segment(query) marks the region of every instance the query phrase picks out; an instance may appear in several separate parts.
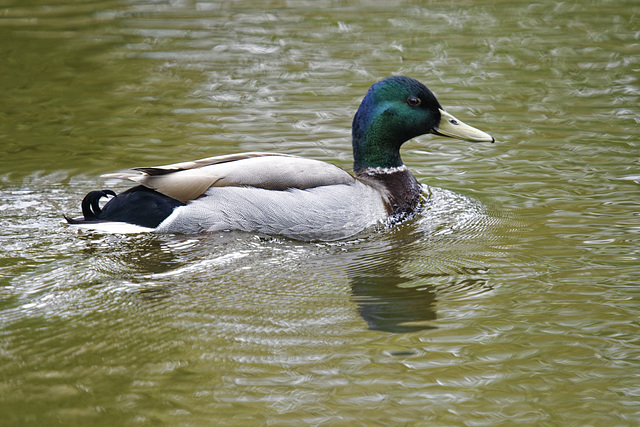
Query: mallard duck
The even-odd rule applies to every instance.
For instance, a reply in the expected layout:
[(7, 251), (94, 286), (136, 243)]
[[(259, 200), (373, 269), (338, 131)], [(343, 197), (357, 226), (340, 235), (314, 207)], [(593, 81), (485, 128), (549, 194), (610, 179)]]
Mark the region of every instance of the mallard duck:
[[(83, 217), (73, 219), (67, 218), (68, 223), (96, 228), (115, 223), (132, 225), (141, 230), (163, 233), (194, 233), (227, 230), (236, 230), (283, 236), (306, 241), (317, 240), (330, 241), (349, 237), (375, 224), (393, 224), (411, 218), (423, 205), (422, 187), (403, 163), (399, 151), (403, 143), (412, 138), (428, 133), (475, 142), (494, 142), (493, 136), (465, 124), (443, 110), (433, 93), (416, 79), (400, 76), (393, 76), (373, 84), (359, 106), (352, 124), (353, 167), (355, 176), (334, 165), (321, 161), (283, 154), (255, 152), (219, 156), (163, 166), (133, 168), (139, 173), (117, 173), (102, 176), (129, 180), (140, 184), (117, 195), (111, 190), (92, 191), (81, 201)], [(99, 202), (104, 197), (112, 197), (101, 209)]]

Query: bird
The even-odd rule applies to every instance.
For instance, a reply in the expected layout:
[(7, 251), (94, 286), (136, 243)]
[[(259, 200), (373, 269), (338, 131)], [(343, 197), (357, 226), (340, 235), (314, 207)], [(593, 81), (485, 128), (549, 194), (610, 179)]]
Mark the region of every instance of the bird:
[[(110, 189), (90, 191), (81, 202), (82, 217), (72, 218), (65, 216), (67, 224), (108, 231), (112, 225), (130, 226), (131, 230), (160, 233), (187, 234), (233, 230), (284, 237), (302, 241), (333, 241), (348, 238), (378, 224), (394, 225), (413, 218), (425, 206), (424, 188), (402, 162), (399, 149), (406, 141), (425, 134), (432, 134), (474, 142), (496, 142), (491, 135), (464, 123), (445, 111), (433, 93), (418, 80), (404, 76), (391, 76), (374, 83), (363, 98), (352, 123), (353, 174), (330, 163), (293, 155), (264, 152), (252, 152), (224, 155), (160, 166), (131, 168), (136, 171), (101, 175), (105, 178), (125, 179), (139, 184), (119, 194)], [(103, 198), (110, 199), (102, 208), (100, 203)]]

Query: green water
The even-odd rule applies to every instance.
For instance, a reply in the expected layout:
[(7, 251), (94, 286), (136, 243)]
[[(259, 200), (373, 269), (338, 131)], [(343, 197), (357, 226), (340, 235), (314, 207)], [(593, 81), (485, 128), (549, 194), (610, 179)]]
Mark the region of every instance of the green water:
[[(640, 5), (633, 0), (572, 2), (404, 1), (85, 1), (0, 1), (0, 411), (3, 425), (469, 425), (637, 425), (640, 421), (640, 156), (639, 137)], [(62, 214), (79, 215), (81, 198), (90, 190), (128, 185), (98, 178), (102, 173), (243, 151), (277, 151), (324, 160), (350, 169), (350, 120), (370, 84), (391, 74), (405, 74), (428, 84), (445, 108), (464, 121), (494, 135), (496, 144), (474, 144), (425, 136), (404, 146), (403, 159), (420, 181), (431, 186), (431, 205), (418, 219), (393, 229), (367, 231), (343, 243), (307, 243), (231, 232), (197, 236), (107, 235), (79, 230), (63, 225)]]

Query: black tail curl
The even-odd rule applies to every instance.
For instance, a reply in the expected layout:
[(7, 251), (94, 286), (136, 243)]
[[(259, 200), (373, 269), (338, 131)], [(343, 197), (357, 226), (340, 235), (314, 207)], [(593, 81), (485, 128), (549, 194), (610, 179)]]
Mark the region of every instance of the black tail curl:
[(84, 198), (81, 204), (83, 216), (86, 221), (94, 219), (98, 219), (100, 214), (103, 212), (99, 205), (99, 202), (102, 197), (106, 197), (111, 196), (116, 197), (116, 193), (114, 191), (106, 189), (108, 190), (97, 190), (89, 192)]
[[(184, 206), (184, 203), (156, 191), (140, 185), (118, 194), (111, 190), (97, 190), (89, 192), (82, 201), (81, 205), (83, 217), (79, 218), (64, 217), (69, 224), (81, 224), (103, 222), (123, 222), (150, 228), (155, 228), (171, 214), (176, 207)], [(102, 197), (113, 196), (101, 209), (99, 203)]]

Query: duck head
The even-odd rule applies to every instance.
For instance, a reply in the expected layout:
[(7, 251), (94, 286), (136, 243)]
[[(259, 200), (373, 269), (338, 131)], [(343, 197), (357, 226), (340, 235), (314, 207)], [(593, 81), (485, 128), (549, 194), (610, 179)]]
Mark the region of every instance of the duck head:
[(489, 134), (467, 125), (443, 110), (435, 96), (426, 86), (414, 79), (401, 76), (393, 76), (376, 83), (371, 87), (362, 102), (353, 120), (352, 138), (355, 172), (367, 168), (393, 168), (403, 166), (399, 152), (401, 145), (409, 139), (428, 133), (475, 142), (494, 142), (494, 138)]

